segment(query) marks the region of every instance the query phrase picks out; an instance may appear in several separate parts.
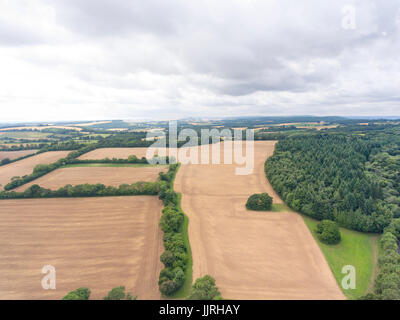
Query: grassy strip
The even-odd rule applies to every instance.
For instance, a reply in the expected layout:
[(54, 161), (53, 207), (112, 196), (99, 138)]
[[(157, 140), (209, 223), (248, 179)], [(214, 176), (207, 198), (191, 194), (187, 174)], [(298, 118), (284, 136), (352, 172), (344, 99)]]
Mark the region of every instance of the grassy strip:
[(272, 206), (271, 211), (274, 212), (288, 212), (292, 211), (289, 207), (284, 204), (272, 204)]
[(61, 168), (65, 168), (84, 167), (166, 167), (166, 165), (161, 165), (143, 164), (139, 164), (121, 163), (79, 163), (75, 164), (68, 164), (61, 167)]
[(373, 267), (374, 266), (371, 280), (368, 288), (367, 293), (373, 293), (374, 291), (374, 286), (375, 280), (379, 272), (378, 258), (381, 253), (380, 251), (381, 249), (380, 248), (379, 241), (381, 237), (381, 236), (376, 235), (378, 236), (373, 237), (372, 241), (373, 245), (374, 263)]
[(178, 208), (184, 215), (184, 221), (181, 227), (180, 231), (183, 235), (185, 243), (187, 249), (188, 259), (187, 265), (185, 273), (185, 281), (183, 285), (179, 290), (168, 298), (180, 299), (185, 298), (189, 295), (193, 280), (192, 269), (193, 265), (192, 254), (189, 240), (188, 231), (189, 218), (186, 215), (181, 208), (181, 195), (182, 194), (178, 193)]
[[(366, 294), (371, 287), (371, 281), (373, 281), (374, 265), (374, 245), (376, 245), (376, 234), (370, 234), (358, 232), (343, 228), (340, 228), (342, 239), (340, 243), (336, 245), (327, 245), (319, 241), (314, 231), (319, 221), (306, 216), (302, 215), (305, 223), (310, 230), (324, 255), (329, 265), (338, 284), (345, 296), (349, 299), (356, 299)], [(356, 271), (356, 289), (350, 289), (346, 290), (341, 287), (341, 282), (345, 274), (342, 274), (342, 268), (346, 265), (351, 265), (355, 267)]]

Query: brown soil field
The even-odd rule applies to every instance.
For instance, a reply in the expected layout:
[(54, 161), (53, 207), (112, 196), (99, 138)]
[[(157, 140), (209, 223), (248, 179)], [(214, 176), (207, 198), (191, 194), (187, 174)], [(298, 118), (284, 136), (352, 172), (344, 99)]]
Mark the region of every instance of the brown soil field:
[(81, 156), (77, 159), (88, 160), (99, 160), (107, 158), (114, 158), (125, 159), (129, 157), (131, 155), (135, 155), (139, 158), (146, 157), (146, 154), (147, 148), (143, 147), (144, 148), (102, 148), (96, 149)]
[[(142, 299), (159, 299), (158, 278), (161, 267), (160, 256), (163, 250), (162, 241), (162, 233), (158, 226), (163, 203), (154, 196), (136, 196), (134, 197), (117, 197), (93, 198), (1, 200), (0, 211), (0, 226), (2, 231), (0, 235), (0, 272), (1, 276), (0, 287), (0, 299), (60, 299), (67, 293), (80, 287), (88, 287), (92, 292), (91, 299), (102, 299), (113, 287), (124, 285), (128, 291)], [(56, 268), (56, 290), (44, 290), (40, 284), (44, 276), (41, 272), (44, 265), (50, 265)]]
[(52, 151), (50, 152), (46, 152), (6, 165), (0, 167), (0, 190), (2, 190), (5, 185), (10, 182), (12, 177), (17, 176), (21, 176), (27, 175), (32, 173), (35, 166), (39, 164), (49, 164), (54, 162), (61, 158), (66, 157), (71, 151)]
[(0, 151), (0, 161), (6, 158), (8, 158), (11, 160), (15, 159), (32, 154), (38, 151), (36, 150), (22, 150), (20, 151)]
[(182, 208), (189, 218), (189, 236), (193, 258), (193, 279), (209, 274), (214, 277), (223, 297), (229, 299), (345, 299), (333, 276), (331, 271), (322, 253), (300, 215), (292, 212), (255, 212), (246, 210), (245, 204), (249, 196), (254, 193), (268, 192), (273, 198), (275, 203), (283, 202), (272, 189), (265, 176), (264, 169), (264, 161), (273, 154), (275, 142), (271, 141), (255, 142), (255, 164), (253, 173), (246, 176), (235, 175), (235, 164), (207, 165), (182, 165), (175, 180), (175, 190), (182, 193)]
[(14, 190), (20, 192), (25, 190), (30, 186), (34, 184), (40, 185), (41, 187), (56, 190), (68, 184), (75, 185), (88, 183), (89, 184), (95, 184), (100, 183), (109, 186), (118, 186), (125, 183), (130, 184), (140, 181), (156, 181), (160, 172), (167, 172), (167, 166), (159, 166), (155, 167), (74, 167), (58, 169), (52, 172), (20, 187)]

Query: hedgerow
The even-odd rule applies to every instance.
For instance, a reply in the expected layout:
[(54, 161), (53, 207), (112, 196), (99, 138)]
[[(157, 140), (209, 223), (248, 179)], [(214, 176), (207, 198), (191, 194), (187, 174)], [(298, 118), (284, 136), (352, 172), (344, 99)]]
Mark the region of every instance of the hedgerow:
[(160, 227), (164, 233), (163, 239), (165, 250), (160, 259), (165, 267), (161, 271), (159, 277), (159, 288), (161, 293), (166, 296), (171, 295), (181, 288), (185, 281), (186, 277), (186, 272), (188, 265), (188, 249), (185, 244), (184, 237), (182, 230), (182, 226), (184, 222), (184, 215), (178, 205), (178, 196), (173, 189), (173, 182), (178, 168), (178, 164), (171, 164), (167, 173), (160, 173), (160, 181), (166, 183), (160, 187), (159, 197), (165, 204), (160, 221)]

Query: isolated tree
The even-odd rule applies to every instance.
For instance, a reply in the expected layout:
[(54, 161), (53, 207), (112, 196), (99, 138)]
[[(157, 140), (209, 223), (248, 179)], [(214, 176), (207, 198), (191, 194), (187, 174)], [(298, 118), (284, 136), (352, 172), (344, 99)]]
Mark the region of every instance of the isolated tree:
[(319, 222), (316, 229), (316, 232), (320, 241), (324, 242), (324, 243), (332, 245), (337, 244), (341, 241), (341, 237), (338, 225), (334, 221), (328, 220), (324, 220), (320, 222)]
[(3, 158), (5, 159), (1, 160), (1, 165), (4, 165), (9, 163), (12, 161), (8, 158)]
[(188, 298), (190, 300), (217, 300), (222, 299), (221, 295), (216, 285), (215, 281), (210, 275), (206, 275), (206, 276), (197, 279), (193, 285), (191, 289), (190, 294)]
[(162, 294), (167, 296), (172, 294), (173, 293), (177, 290), (177, 286), (175, 282), (172, 280), (167, 280), (163, 282), (162, 282), (159, 287), (160, 291)]
[(267, 211), (271, 209), (272, 205), (272, 198), (266, 193), (263, 193), (259, 194), (255, 194), (249, 197), (246, 204), (246, 208), (249, 210), (262, 211)]
[(133, 298), (130, 292), (126, 293), (125, 292), (125, 288), (124, 286), (114, 287), (111, 291), (108, 292), (107, 296), (104, 297), (103, 300), (132, 300), (137, 298), (135, 297)]
[(70, 292), (65, 296), (61, 299), (64, 300), (89, 300), (89, 299), (91, 292), (88, 288), (84, 287), (82, 287)]

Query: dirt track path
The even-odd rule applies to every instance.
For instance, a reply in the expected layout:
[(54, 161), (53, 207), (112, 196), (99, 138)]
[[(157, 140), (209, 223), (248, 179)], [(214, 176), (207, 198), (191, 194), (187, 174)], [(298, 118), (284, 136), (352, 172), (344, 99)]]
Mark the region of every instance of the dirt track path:
[(245, 176), (235, 175), (235, 164), (213, 165), (182, 165), (175, 180), (175, 190), (182, 193), (182, 207), (189, 218), (189, 235), (193, 257), (193, 279), (209, 274), (215, 278), (224, 298), (231, 299), (345, 299), (342, 294), (323, 255), (308, 229), (299, 215), (291, 212), (250, 212), (245, 209), (245, 201), (252, 193), (268, 192), (274, 199), (274, 204), (282, 202), (271, 187), (264, 174), (264, 161), (273, 154), (275, 141), (255, 142), (255, 168), (252, 174)]

